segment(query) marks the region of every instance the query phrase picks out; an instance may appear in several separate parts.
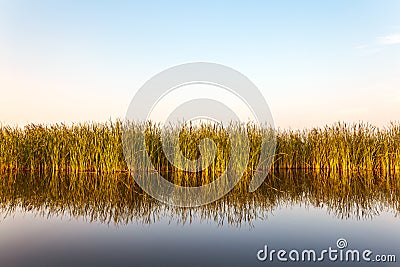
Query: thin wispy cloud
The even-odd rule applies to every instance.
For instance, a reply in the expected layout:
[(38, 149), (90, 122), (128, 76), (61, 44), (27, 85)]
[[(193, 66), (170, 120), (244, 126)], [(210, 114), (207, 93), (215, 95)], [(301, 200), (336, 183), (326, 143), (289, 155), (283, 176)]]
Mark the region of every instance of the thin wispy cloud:
[(354, 49), (360, 50), (363, 54), (375, 54), (379, 53), (385, 49), (385, 47), (393, 45), (400, 45), (400, 33), (394, 33), (392, 34), (384, 35), (376, 37), (375, 42), (374, 42), (367, 44), (363, 44), (354, 46)]
[(383, 46), (375, 43), (371, 44), (367, 44), (354, 46), (354, 50), (355, 49), (359, 50), (362, 54), (367, 55), (371, 55), (380, 53), (383, 49)]
[(400, 33), (395, 33), (397, 34), (391, 34), (384, 36), (377, 37), (377, 40), (378, 44), (383, 45), (391, 45), (400, 44)]

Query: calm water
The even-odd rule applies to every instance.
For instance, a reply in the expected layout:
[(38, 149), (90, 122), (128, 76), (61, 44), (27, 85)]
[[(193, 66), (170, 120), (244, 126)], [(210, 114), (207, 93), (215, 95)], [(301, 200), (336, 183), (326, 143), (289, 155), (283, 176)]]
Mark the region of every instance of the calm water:
[[(257, 252), (266, 245), (271, 249), (299, 250), (312, 249), (318, 251), (331, 247), (336, 248), (336, 239), (345, 238), (348, 243), (347, 249), (371, 250), (374, 254), (395, 254), (398, 263), (357, 263), (347, 262), (299, 263), (304, 266), (399, 266), (400, 256), (400, 226), (397, 178), (390, 184), (381, 184), (378, 179), (370, 184), (357, 184), (357, 179), (352, 180), (351, 186), (335, 182), (328, 183), (318, 176), (300, 174), (283, 174), (265, 184), (256, 193), (241, 195), (235, 192), (210, 205), (191, 209), (173, 208), (159, 203), (126, 184), (125, 178), (110, 177), (118, 182), (116, 187), (98, 182), (79, 185), (73, 183), (74, 177), (60, 177), (20, 174), (2, 175), (0, 239), (0, 266), (293, 266), (293, 263), (261, 261), (257, 260)], [(88, 175), (87, 180), (92, 181), (97, 179)]]

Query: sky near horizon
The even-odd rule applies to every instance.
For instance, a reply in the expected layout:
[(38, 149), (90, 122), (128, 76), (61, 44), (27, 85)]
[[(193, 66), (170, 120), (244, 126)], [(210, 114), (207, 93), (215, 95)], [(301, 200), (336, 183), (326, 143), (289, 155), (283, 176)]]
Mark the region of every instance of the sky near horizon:
[(184, 63), (202, 61), (219, 63), (233, 68), (244, 74), (257, 85), (270, 107), (276, 126), (283, 128), (298, 128), (320, 126), (338, 121), (356, 122), (362, 121), (381, 126), (388, 125), (390, 121), (400, 121), (400, 1), (207, 1), (69, 1), (6, 1), (0, 1), (0, 123), (21, 126), (31, 123), (47, 123), (99, 121), (124, 117), (130, 102), (136, 91), (152, 76), (170, 67)]

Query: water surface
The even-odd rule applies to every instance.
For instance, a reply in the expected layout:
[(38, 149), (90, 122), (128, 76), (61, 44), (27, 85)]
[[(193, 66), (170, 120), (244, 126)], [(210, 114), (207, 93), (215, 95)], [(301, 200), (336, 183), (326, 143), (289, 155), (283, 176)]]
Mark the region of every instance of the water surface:
[[(0, 258), (1, 266), (286, 266), (295, 264), (288, 262), (282, 263), (257, 260), (256, 253), (266, 245), (274, 250), (311, 249), (320, 250), (336, 246), (337, 239), (346, 238), (349, 248), (362, 250), (369, 249), (375, 254), (394, 254), (400, 258), (399, 197), (397, 177), (381, 183), (379, 177), (371, 176), (371, 182), (366, 184), (364, 179), (357, 179), (357, 174), (350, 178), (324, 179), (324, 175), (297, 173), (280, 173), (268, 178), (263, 186), (254, 193), (245, 193), (239, 188), (215, 203), (197, 208), (178, 208), (165, 205), (149, 197), (131, 183), (129, 176), (122, 174), (100, 177), (90, 174), (81, 174), (88, 183), (80, 184), (73, 181), (83, 181), (74, 175), (22, 173), (2, 175), (1, 186)], [(365, 266), (365, 263), (325, 262), (323, 263), (300, 263), (305, 266)], [(371, 263), (367, 266), (398, 266), (398, 263)], [(112, 184), (105, 183), (106, 179), (116, 181)]]

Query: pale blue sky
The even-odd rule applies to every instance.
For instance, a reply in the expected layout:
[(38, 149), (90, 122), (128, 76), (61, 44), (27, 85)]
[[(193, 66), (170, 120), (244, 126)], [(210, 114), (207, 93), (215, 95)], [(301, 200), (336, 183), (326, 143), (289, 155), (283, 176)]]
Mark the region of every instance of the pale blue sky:
[(104, 121), (110, 118), (123, 117), (136, 90), (147, 80), (157, 73), (171, 66), (194, 61), (209, 61), (230, 66), (248, 76), (259, 88), (267, 99), (277, 126), (297, 128), (319, 126), (341, 120), (351, 122), (361, 120), (378, 125), (387, 125), (389, 121), (400, 120), (400, 1), (198, 1), (191, 3), (183, 1), (14, 1), (0, 1), (0, 122), (8, 124), (47, 123), (81, 121)]

